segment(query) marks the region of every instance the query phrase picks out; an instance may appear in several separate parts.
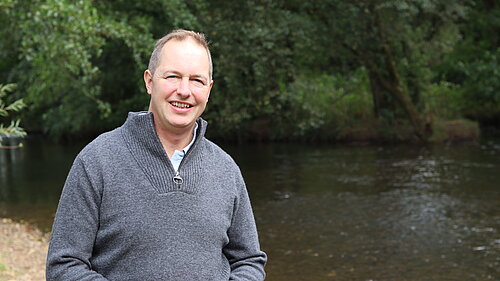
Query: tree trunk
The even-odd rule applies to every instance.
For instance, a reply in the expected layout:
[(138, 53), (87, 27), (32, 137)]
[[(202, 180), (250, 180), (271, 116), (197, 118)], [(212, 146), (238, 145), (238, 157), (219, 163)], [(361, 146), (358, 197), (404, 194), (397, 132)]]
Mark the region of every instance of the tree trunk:
[(384, 44), (383, 46), (385, 62), (388, 71), (391, 78), (388, 83), (384, 83), (386, 88), (392, 95), (400, 104), (407, 114), (409, 119), (413, 126), (416, 134), (421, 140), (426, 141), (430, 135), (430, 126), (427, 124), (425, 124), (413, 102), (412, 102), (408, 93), (404, 91), (402, 85), (399, 74), (397, 70), (388, 44)]
[(364, 58), (364, 63), (369, 72), (370, 81), (372, 88), (372, 94), (374, 97), (375, 110), (379, 112), (386, 106), (391, 106), (387, 103), (383, 103), (384, 99), (382, 93), (387, 93), (402, 107), (414, 129), (416, 136), (423, 141), (426, 141), (430, 134), (431, 129), (429, 124), (425, 124), (418, 111), (407, 92), (403, 89), (401, 80), (400, 79), (388, 46), (383, 45), (385, 65), (384, 71), (371, 60), (365, 57)]
[(376, 29), (375, 33), (379, 40), (378, 42), (380, 48), (374, 48), (377, 50), (372, 53), (360, 50), (346, 43), (341, 44), (347, 49), (357, 56), (368, 71), (372, 93), (374, 101), (375, 112), (377, 115), (381, 113), (381, 110), (387, 107), (391, 110), (392, 102), (387, 99), (384, 94), (388, 94), (402, 107), (414, 129), (416, 136), (423, 141), (426, 141), (430, 135), (431, 129), (430, 124), (424, 121), (411, 99), (409, 95), (404, 89), (392, 55), (391, 48), (388, 40), (384, 33), (383, 27), (380, 16), (374, 8), (376, 1), (370, 2), (369, 10), (375, 15), (375, 25)]
[(377, 76), (372, 70), (368, 70), (368, 73), (372, 95), (374, 106), (374, 113), (376, 117), (380, 117), (381, 115), (381, 110), (387, 105), (384, 101), (383, 88), (377, 78)]
[(410, 121), (414, 128), (416, 134), (421, 140), (426, 141), (429, 136), (429, 130), (420, 115), (415, 106), (411, 101), (408, 94), (406, 93), (398, 83), (393, 83), (395, 84), (388, 86), (391, 88), (389, 91), (392, 95), (400, 104), (404, 110), (407, 114)]
[(390, 95), (402, 107), (414, 129), (416, 136), (423, 141), (426, 141), (430, 135), (431, 129), (430, 124), (426, 124), (421, 117), (416, 107), (411, 100), (409, 95), (403, 89), (399, 75), (396, 69), (391, 55), (389, 51), (388, 46), (384, 46), (384, 58), (385, 68), (381, 67), (370, 58), (366, 56), (361, 52), (353, 48), (348, 47), (352, 52), (358, 56), (368, 71), (373, 98), (374, 100), (375, 114), (379, 115), (382, 109), (387, 109), (391, 110), (392, 104), (384, 96), (385, 93)]

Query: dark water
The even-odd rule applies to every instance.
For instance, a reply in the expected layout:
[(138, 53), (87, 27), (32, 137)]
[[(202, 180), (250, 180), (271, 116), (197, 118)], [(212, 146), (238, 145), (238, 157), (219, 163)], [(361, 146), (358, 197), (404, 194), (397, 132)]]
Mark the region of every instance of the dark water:
[[(269, 255), (268, 280), (500, 280), (500, 139), (471, 145), (433, 146), (352, 146), (330, 145), (222, 145), (238, 162), (246, 179), (259, 229), (262, 247)], [(21, 150), (0, 150), (0, 216), (29, 221), (48, 231), (64, 180), (74, 157), (83, 145), (63, 146), (32, 140)]]

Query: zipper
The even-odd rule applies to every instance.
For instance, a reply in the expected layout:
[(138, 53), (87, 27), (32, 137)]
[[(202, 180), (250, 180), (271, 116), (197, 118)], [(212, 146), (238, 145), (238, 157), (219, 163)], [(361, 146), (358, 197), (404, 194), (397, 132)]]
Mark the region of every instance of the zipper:
[[(172, 179), (175, 184), (176, 184), (178, 189), (182, 188), (179, 186), (182, 185), (183, 181), (183, 179), (180, 174), (180, 172), (179, 172), (183, 164), (190, 153), (195, 147), (199, 141), (199, 137), (201, 137), (197, 134), (195, 141), (188, 151), (185, 154), (183, 158), (179, 164), (178, 168), (175, 175)], [(201, 126), (201, 124), (198, 125)]]
[[(179, 170), (178, 172), (179, 168), (176, 172), (175, 176), (173, 178), (173, 182), (178, 185), (178, 188), (180, 188), (180, 186), (183, 182), (183, 178), (180, 175)], [(179, 167), (180, 169), (180, 166)]]

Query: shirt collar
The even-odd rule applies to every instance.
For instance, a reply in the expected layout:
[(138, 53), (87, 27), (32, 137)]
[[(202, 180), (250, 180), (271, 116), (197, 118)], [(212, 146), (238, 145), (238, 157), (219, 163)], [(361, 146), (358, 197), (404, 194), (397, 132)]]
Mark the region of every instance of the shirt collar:
[(187, 152), (193, 144), (195, 140), (197, 135), (198, 124), (199, 123), (195, 122), (195, 126), (193, 130), (193, 137), (191, 141), (182, 151), (182, 152), (187, 153)]

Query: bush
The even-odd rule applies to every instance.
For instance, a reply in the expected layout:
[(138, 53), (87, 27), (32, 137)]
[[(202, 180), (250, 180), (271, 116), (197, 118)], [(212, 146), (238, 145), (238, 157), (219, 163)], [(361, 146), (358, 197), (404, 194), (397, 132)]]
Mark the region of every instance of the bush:
[(424, 111), (426, 115), (437, 117), (444, 119), (453, 119), (460, 118), (464, 107), (463, 90), (460, 86), (450, 82), (442, 81), (441, 82), (432, 84), (422, 93), (422, 100), (425, 101), (425, 107)]
[(373, 106), (366, 71), (360, 68), (350, 76), (318, 74), (304, 74), (296, 78), (294, 82), (280, 91), (279, 96), (281, 107), (281, 114), (274, 126), (275, 138), (305, 139), (310, 140), (317, 139), (324, 140), (338, 139), (343, 137), (342, 132), (349, 128), (361, 127), (374, 121)]
[(12, 119), (11, 112), (18, 112), (27, 106), (26, 105), (21, 98), (9, 104), (3, 99), (7, 97), (7, 93), (12, 92), (15, 88), (16, 84), (5, 84), (7, 85), (0, 84), (0, 117), (10, 119), (10, 123), (8, 126), (3, 123), (0, 123), (0, 135), (7, 136), (14, 136), (23, 137), (27, 135), (24, 129), (19, 126), (20, 122), (20, 119)]
[(449, 142), (467, 142), (471, 141), (473, 142), (479, 140), (479, 123), (464, 119), (458, 119), (456, 120), (434, 120), (433, 128), (434, 130), (432, 135), (429, 140), (436, 143)]

